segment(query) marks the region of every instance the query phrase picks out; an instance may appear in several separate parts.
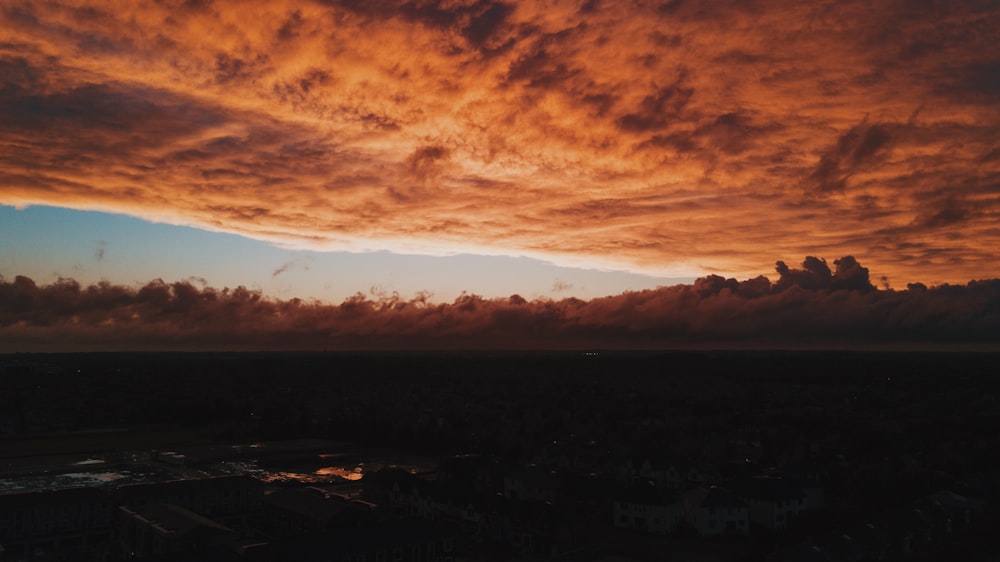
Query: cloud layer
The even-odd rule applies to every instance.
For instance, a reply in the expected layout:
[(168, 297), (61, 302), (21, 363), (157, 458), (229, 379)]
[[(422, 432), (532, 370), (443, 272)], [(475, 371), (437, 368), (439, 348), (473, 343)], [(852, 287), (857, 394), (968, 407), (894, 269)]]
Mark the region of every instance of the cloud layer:
[(969, 346), (995, 350), (1000, 337), (1000, 280), (974, 281), (964, 285), (927, 286), (912, 283), (906, 290), (876, 290), (870, 282), (868, 270), (850, 256), (835, 260), (833, 269), (823, 260), (809, 256), (798, 269), (777, 262), (778, 281), (772, 282), (763, 276), (743, 281), (712, 275), (692, 283), (583, 301), (575, 298), (529, 301), (517, 295), (495, 300), (467, 294), (448, 304), (432, 304), (423, 296), (407, 300), (391, 294), (372, 299), (360, 294), (337, 305), (270, 299), (241, 287), (230, 289), (201, 288), (189, 282), (166, 283), (156, 280), (136, 289), (105, 283), (84, 287), (69, 278), (43, 287), (22, 275), (0, 283), (0, 351), (118, 350), (365, 349), (648, 349), (695, 346), (743, 348), (890, 347), (920, 345)]
[(729, 2), (580, 0), (545, 3), (486, 0), (313, 1), (149, 0), (121, 3), (75, 0), (9, 0), (0, 9), (0, 204), (45, 204), (110, 211), (239, 234), (292, 246), (431, 252), (473, 251), (541, 256), (571, 265), (614, 266), (660, 274), (720, 271), (749, 276), (765, 273), (772, 255), (853, 254), (880, 265), (875, 274), (896, 281), (964, 282), (993, 269), (1000, 246), (1000, 84), (1000, 56), (995, 49), (1000, 12), (995, 2)]

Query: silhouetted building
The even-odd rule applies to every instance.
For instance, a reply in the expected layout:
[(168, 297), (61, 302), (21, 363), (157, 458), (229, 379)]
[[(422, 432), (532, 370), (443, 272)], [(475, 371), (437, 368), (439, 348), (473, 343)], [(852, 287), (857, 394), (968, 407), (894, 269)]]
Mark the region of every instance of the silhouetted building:
[(268, 534), (277, 538), (315, 534), (342, 528), (357, 527), (375, 522), (376, 516), (369, 504), (336, 497), (332, 498), (326, 497), (323, 491), (315, 488), (295, 488), (278, 490), (265, 496), (263, 502), (263, 511), (264, 527)]
[(727, 489), (719, 487), (702, 487), (689, 491), (684, 496), (685, 516), (689, 524), (702, 536), (713, 536), (728, 533), (744, 535), (748, 534), (749, 521), (749, 511), (745, 502)]
[(947, 515), (947, 533), (955, 530), (970, 525), (977, 514), (985, 509), (986, 501), (974, 498), (969, 498), (947, 490), (942, 490), (926, 496), (923, 500), (924, 503), (935, 506), (942, 510)]
[(384, 524), (351, 529), (340, 529), (316, 535), (288, 539), (273, 546), (274, 559), (301, 562), (355, 562), (360, 560), (376, 562), (454, 562), (454, 542), (451, 535), (426, 523), (415, 521), (398, 521)]
[(119, 555), (126, 560), (141, 560), (160, 555), (192, 553), (215, 547), (226, 547), (233, 544), (237, 537), (237, 533), (213, 520), (176, 505), (155, 503), (151, 503), (137, 508), (119, 507), (116, 524), (116, 533)]
[(80, 560), (98, 560), (110, 549), (113, 507), (111, 498), (101, 490), (90, 488), (0, 495), (0, 559), (6, 560), (67, 558), (72, 556)]
[(248, 527), (251, 519), (259, 515), (264, 494), (264, 484), (257, 479), (242, 475), (229, 475), (197, 479), (126, 485), (118, 487), (116, 494), (119, 504), (132, 509), (141, 508), (149, 504), (160, 503), (175, 505), (207, 517), (228, 527), (239, 530)]
[(787, 528), (790, 521), (808, 509), (807, 497), (804, 491), (793, 483), (779, 478), (750, 478), (739, 480), (730, 484), (730, 489), (747, 504), (750, 522), (771, 530), (783, 530)]
[(523, 468), (519, 467), (509, 472), (503, 479), (503, 496), (513, 500), (554, 502), (558, 498), (560, 490), (563, 486), (563, 480), (557, 472), (538, 466), (528, 466)]
[(684, 505), (679, 495), (672, 491), (661, 491), (651, 485), (637, 485), (629, 488), (614, 500), (614, 527), (640, 530), (646, 533), (657, 535), (666, 535), (674, 532), (684, 519)]

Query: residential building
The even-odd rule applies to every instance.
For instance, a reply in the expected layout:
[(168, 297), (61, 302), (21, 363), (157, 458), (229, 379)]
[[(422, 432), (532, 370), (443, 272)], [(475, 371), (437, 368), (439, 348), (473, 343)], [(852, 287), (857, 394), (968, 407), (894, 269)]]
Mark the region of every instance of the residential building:
[(66, 557), (72, 556), (82, 560), (98, 560), (110, 549), (113, 507), (111, 497), (101, 490), (90, 488), (77, 488), (60, 490), (0, 495), (0, 548), (4, 559), (17, 560), (25, 558)]
[(747, 504), (750, 522), (770, 530), (778, 531), (787, 529), (789, 522), (808, 509), (807, 497), (804, 491), (793, 483), (780, 478), (757, 477), (738, 480), (730, 485), (730, 489)]
[(614, 502), (614, 527), (634, 529), (650, 534), (659, 535), (667, 535), (673, 533), (684, 519), (684, 505), (679, 494), (669, 491), (662, 491), (650, 485), (637, 485), (627, 489), (617, 496)]
[(264, 495), (264, 484), (255, 478), (243, 475), (226, 475), (198, 479), (178, 480), (163, 482), (125, 485), (117, 488), (116, 495), (119, 504), (129, 508), (141, 508), (148, 504), (161, 503), (182, 507), (194, 513), (208, 517), (232, 529), (240, 530), (249, 527), (250, 520), (259, 516)]
[(454, 540), (451, 534), (426, 523), (417, 521), (397, 521), (389, 523), (352, 529), (339, 529), (321, 534), (287, 539), (273, 546), (274, 558), (278, 560), (293, 560), (297, 562), (356, 562), (360, 560), (378, 562), (454, 562)]
[(745, 502), (726, 488), (711, 486), (713, 487), (699, 487), (684, 494), (685, 517), (688, 523), (702, 536), (714, 536), (728, 533), (744, 535), (748, 534), (749, 522), (749, 511)]
[(119, 556), (126, 560), (140, 560), (161, 555), (201, 551), (210, 548), (233, 545), (238, 537), (237, 533), (213, 520), (176, 505), (156, 503), (150, 503), (137, 508), (119, 507), (116, 523), (116, 533)]

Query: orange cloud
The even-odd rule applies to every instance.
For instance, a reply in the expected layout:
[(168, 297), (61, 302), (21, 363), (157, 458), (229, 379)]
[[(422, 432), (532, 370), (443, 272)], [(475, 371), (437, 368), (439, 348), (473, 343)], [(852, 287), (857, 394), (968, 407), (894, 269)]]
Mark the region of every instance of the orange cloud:
[(875, 274), (899, 281), (963, 282), (994, 266), (999, 246), (1000, 159), (996, 132), (1000, 127), (1000, 62), (994, 46), (1000, 11), (990, 5), (944, 4), (915, 10), (907, 2), (869, 3), (648, 2), (568, 1), (547, 3), (458, 0), (263, 2), (154, 0), (120, 3), (75, 0), (8, 1), (0, 9), (0, 76), (0, 204), (45, 204), (120, 212), (155, 220), (235, 233), (291, 246), (439, 253), (470, 251), (540, 256), (566, 264), (627, 268), (662, 274), (720, 271), (749, 277), (766, 271), (774, 254), (855, 254), (881, 265)]

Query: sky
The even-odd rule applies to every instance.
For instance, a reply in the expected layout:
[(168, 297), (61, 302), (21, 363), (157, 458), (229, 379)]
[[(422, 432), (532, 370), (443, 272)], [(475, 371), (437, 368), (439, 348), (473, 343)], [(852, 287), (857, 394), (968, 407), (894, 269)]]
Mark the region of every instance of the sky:
[(489, 297), (505, 297), (518, 293), (529, 299), (566, 297), (591, 298), (690, 281), (694, 278), (665, 278), (624, 271), (560, 267), (544, 260), (498, 255), (459, 254), (448, 256), (423, 256), (415, 254), (394, 254), (387, 251), (367, 252), (322, 251), (288, 248), (238, 235), (144, 221), (133, 217), (34, 205), (23, 210), (0, 206), (0, 240), (18, 240), (0, 250), (0, 275), (16, 273), (44, 283), (70, 278), (87, 285), (107, 280), (128, 285), (140, 285), (154, 279), (191, 282), (201, 286), (246, 287), (276, 298), (296, 298), (338, 303), (360, 292), (372, 298), (397, 293), (408, 298), (421, 294), (434, 301), (449, 302), (473, 288), (476, 294)]
[[(806, 291), (819, 301), (847, 291), (866, 309), (936, 295), (941, 287), (963, 288), (962, 310), (993, 320), (996, 303), (983, 295), (1000, 253), (1000, 5), (994, 1), (671, 1), (319, 0), (241, 2), (222, 0), (7, 0), (0, 9), (0, 284), (8, 298), (37, 298), (38, 315), (8, 300), (0, 311), (7, 340), (42, 348), (61, 330), (80, 334), (80, 345), (102, 346), (116, 329), (144, 335), (129, 345), (190, 346), (198, 330), (156, 344), (154, 335), (189, 326), (176, 317), (154, 330), (140, 295), (166, 288), (171, 306), (196, 293), (200, 303), (246, 294), (279, 309), (253, 312), (271, 319), (288, 303), (330, 313), (363, 298), (370, 309), (459, 307), (470, 298), (570, 318), (572, 306), (614, 302), (588, 340), (628, 342), (627, 330), (653, 338), (737, 338), (736, 332), (639, 329), (622, 318), (629, 295), (648, 295), (679, 319), (675, 292), (734, 297), (717, 322), (734, 322), (745, 304)], [(309, 343), (405, 346), (396, 316), (377, 339), (358, 325), (348, 338), (344, 321)], [(943, 338), (978, 325), (964, 337), (981, 342), (990, 325), (964, 316), (948, 330), (909, 327), (905, 338)], [(83, 301), (108, 289), (132, 296), (83, 314)], [(54, 318), (40, 312), (50, 298), (76, 291)], [(503, 330), (489, 322), (478, 333), (469, 346)]]

